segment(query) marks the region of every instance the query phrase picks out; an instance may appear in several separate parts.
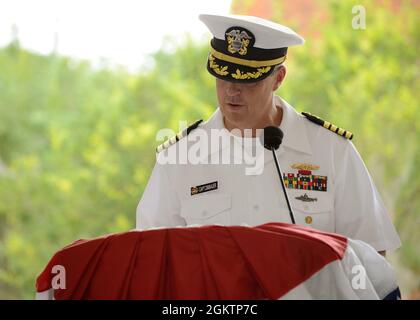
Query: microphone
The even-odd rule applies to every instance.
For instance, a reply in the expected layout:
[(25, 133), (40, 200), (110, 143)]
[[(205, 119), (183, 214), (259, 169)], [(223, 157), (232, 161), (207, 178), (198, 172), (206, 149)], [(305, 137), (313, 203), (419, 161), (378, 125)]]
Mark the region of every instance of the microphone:
[(287, 204), (289, 212), (290, 217), (293, 224), (295, 224), (294, 214), (291, 208), (289, 200), (284, 184), (283, 177), (278, 161), (275, 151), (278, 149), (282, 142), (283, 134), (282, 130), (277, 127), (272, 126), (268, 126), (264, 128), (264, 132), (260, 139), (263, 139), (262, 143), (266, 149), (271, 150), (273, 155), (277, 170), (280, 180), (282, 188)]

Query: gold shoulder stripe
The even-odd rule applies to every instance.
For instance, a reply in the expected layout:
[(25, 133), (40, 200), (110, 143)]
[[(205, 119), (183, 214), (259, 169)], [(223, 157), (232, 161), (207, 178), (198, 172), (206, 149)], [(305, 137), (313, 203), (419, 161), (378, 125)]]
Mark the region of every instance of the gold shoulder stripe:
[(195, 122), (191, 125), (174, 136), (170, 138), (156, 148), (156, 152), (159, 153), (188, 135), (192, 130), (196, 129), (203, 120), (201, 119)]
[(318, 117), (307, 112), (302, 112), (302, 116), (303, 115), (309, 120), (314, 123), (324, 127), (325, 128), (349, 140), (350, 140), (355, 136), (351, 132), (344, 129), (338, 127), (333, 124)]

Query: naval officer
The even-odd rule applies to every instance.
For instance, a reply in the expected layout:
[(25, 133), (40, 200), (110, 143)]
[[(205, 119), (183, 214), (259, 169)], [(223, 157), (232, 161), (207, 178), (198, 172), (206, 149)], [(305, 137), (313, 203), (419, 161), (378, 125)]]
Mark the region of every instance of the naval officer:
[[(302, 225), (364, 241), (383, 254), (388, 250), (394, 250), (400, 246), (400, 240), (382, 200), (366, 167), (352, 142), (353, 134), (348, 131), (308, 113), (298, 113), (286, 100), (274, 94), (285, 79), (286, 71), (285, 63), (289, 47), (304, 44), (303, 38), (289, 28), (257, 17), (207, 14), (199, 17), (212, 34), (206, 70), (216, 78), (218, 106), (208, 121), (199, 120), (157, 148), (157, 161), (137, 208), (137, 229), (218, 224), (225, 225), (257, 225), (269, 222), (292, 223), (280, 182), (284, 183), (296, 223)], [(271, 152), (258, 147), (261, 130), (269, 125), (280, 128), (284, 135), (282, 143), (276, 151), (283, 172), (280, 181)]]

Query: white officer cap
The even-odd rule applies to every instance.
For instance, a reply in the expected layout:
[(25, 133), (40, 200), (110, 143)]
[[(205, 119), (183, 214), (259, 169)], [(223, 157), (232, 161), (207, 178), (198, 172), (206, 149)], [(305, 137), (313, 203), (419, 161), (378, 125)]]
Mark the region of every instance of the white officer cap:
[(199, 18), (208, 28), (214, 37), (211, 41), (211, 46), (207, 64), (208, 71), (214, 76), (224, 80), (238, 82), (255, 82), (263, 79), (271, 74), (275, 66), (285, 62), (288, 47), (303, 44), (304, 39), (288, 27), (260, 18), (252, 16), (200, 14)]

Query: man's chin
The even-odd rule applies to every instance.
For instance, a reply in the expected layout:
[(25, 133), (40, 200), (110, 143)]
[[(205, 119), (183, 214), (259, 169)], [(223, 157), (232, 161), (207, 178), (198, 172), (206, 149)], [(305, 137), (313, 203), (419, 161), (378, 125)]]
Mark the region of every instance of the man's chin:
[(225, 127), (230, 130), (235, 129), (245, 129), (249, 127), (248, 121), (245, 120), (247, 120), (246, 117), (236, 114), (229, 114), (226, 116), (225, 114), (224, 119), (225, 117), (224, 121)]

